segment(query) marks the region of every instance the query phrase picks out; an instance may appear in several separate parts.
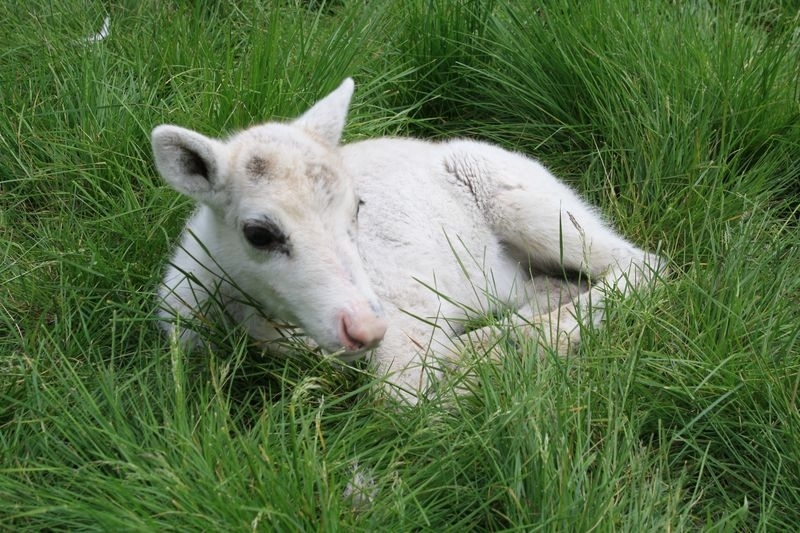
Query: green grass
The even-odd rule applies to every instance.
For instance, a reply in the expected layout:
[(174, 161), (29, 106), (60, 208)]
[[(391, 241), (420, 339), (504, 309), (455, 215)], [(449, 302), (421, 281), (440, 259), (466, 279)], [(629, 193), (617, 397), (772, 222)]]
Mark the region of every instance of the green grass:
[[(800, 523), (800, 227), (800, 20), (796, 1), (549, 1), (513, 8), (502, 2), (417, 0), (406, 2), (159, 2), (116, 2), (111, 9), (111, 37), (90, 46), (77, 41), (100, 27), (108, 2), (5, 2), (0, 9), (0, 215), (0, 530), (272, 531), (629, 530), (789, 531)], [(238, 330), (222, 338), (213, 352), (185, 354), (159, 334), (154, 321), (155, 291), (165, 259), (191, 206), (160, 182), (150, 160), (149, 131), (167, 121), (217, 136), (271, 117), (292, 117), (351, 74), (358, 86), (345, 139), (401, 134), (435, 138), (460, 135), (487, 139), (541, 159), (601, 209), (626, 236), (669, 257), (673, 274), (657, 291), (612, 304), (604, 329), (587, 333), (578, 357), (557, 361), (511, 353), (502, 366), (473, 362), (472, 393), (399, 409), (382, 402), (367, 368), (345, 372), (305, 352), (281, 361), (258, 356)], [(357, 509), (342, 495), (355, 463), (377, 483), (373, 505)]]

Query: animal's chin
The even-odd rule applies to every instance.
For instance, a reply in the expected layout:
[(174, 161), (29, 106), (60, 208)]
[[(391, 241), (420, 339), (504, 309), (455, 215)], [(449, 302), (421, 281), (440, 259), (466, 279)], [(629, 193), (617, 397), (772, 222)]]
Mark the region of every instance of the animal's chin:
[(339, 334), (335, 336), (330, 332), (323, 332), (317, 335), (309, 334), (309, 328), (304, 328), (309, 340), (317, 347), (327, 354), (331, 355), (343, 363), (350, 364), (367, 357), (371, 351), (375, 349), (377, 344), (365, 346), (345, 346), (341, 338), (346, 335)]
[(363, 349), (356, 351), (344, 351), (340, 350), (337, 352), (335, 352), (336, 358), (343, 363), (350, 364), (365, 358), (368, 353), (371, 349)]
[(330, 340), (326, 342), (321, 342), (316, 340), (311, 337), (307, 337), (307, 342), (322, 350), (326, 354), (331, 355), (341, 362), (346, 364), (350, 364), (365, 358), (374, 347), (371, 347), (352, 350), (345, 348), (341, 344), (334, 340)]

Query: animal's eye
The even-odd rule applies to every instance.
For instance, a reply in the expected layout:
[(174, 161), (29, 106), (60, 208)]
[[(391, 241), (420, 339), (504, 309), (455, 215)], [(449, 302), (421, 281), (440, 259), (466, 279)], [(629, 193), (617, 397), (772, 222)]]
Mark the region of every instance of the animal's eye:
[(249, 222), (244, 225), (243, 232), (246, 240), (254, 247), (262, 250), (277, 251), (288, 254), (289, 250), (287, 243), (287, 237), (276, 225), (268, 221), (260, 221), (256, 222)]

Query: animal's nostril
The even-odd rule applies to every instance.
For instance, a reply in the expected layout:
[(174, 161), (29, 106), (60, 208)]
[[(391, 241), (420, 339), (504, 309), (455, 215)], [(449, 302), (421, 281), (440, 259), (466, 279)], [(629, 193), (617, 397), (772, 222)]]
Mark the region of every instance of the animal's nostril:
[(340, 316), (339, 325), (339, 336), (343, 347), (349, 351), (357, 351), (365, 349), (373, 348), (378, 345), (383, 338), (386, 330), (386, 324), (383, 319), (374, 315), (353, 315), (345, 312)]
[(340, 340), (345, 348), (352, 351), (363, 349), (363, 342), (351, 331), (354, 329), (347, 319), (347, 315), (343, 315), (340, 320)]

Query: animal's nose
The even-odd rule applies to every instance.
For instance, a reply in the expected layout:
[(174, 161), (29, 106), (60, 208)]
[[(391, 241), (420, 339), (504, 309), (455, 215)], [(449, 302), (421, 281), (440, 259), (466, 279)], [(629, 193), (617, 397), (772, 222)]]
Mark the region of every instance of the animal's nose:
[(354, 352), (374, 348), (380, 343), (384, 336), (387, 328), (386, 320), (382, 317), (367, 309), (361, 312), (343, 312), (340, 314), (338, 327), (339, 339), (343, 347), (348, 351)]

